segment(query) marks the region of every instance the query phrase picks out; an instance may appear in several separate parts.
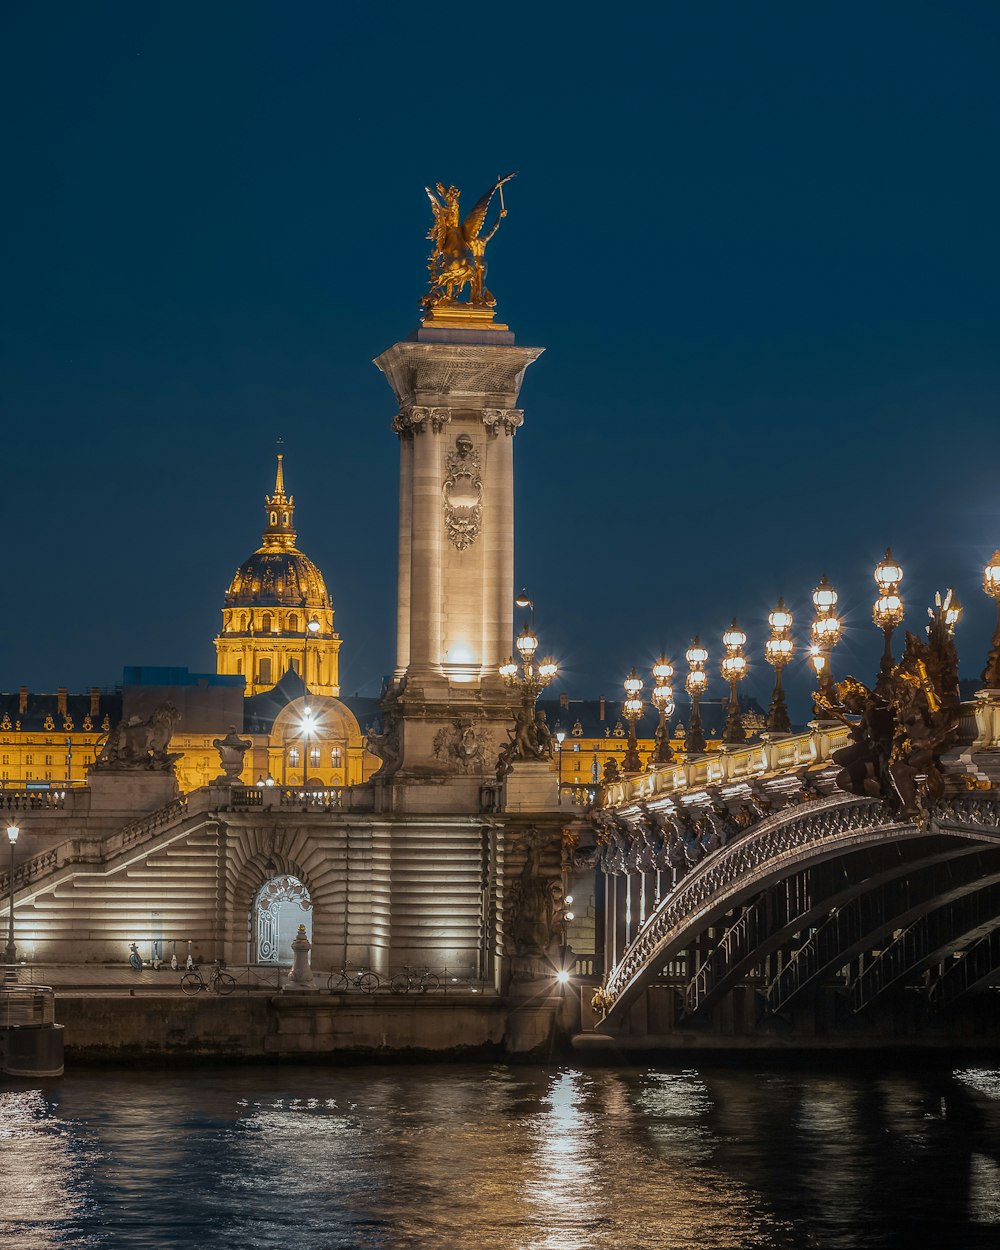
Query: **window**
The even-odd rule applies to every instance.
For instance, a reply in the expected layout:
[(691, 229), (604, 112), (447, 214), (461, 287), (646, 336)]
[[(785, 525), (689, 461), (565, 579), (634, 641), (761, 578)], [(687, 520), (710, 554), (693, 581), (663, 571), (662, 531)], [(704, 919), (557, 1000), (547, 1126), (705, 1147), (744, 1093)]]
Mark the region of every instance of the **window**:
[(310, 747), (309, 756), (309, 762), (311, 767), (317, 767), (320, 765), (321, 755), (321, 751), (318, 746)]
[(296, 657), (290, 658), (290, 667), (297, 675), (300, 671), (300, 660)]
[(248, 617), (246, 613), (243, 613), (240, 618), (240, 626), (241, 632), (247, 632), (248, 628)]
[(46, 755), (44, 761), (45, 765), (51, 766), (52, 762), (52, 755)]
[(261, 627), (264, 632), (271, 632), (272, 626), (272, 617), (269, 612), (265, 612), (262, 616)]
[(298, 618), (296, 613), (288, 614), (286, 627), (287, 631), (294, 633), (298, 631)]
[(33, 755), (26, 755), (25, 760), (26, 764), (33, 764)]
[(342, 748), (339, 746), (334, 746), (331, 750), (331, 766), (334, 768), (340, 768), (342, 765)]
[(2, 759), (2, 763), (6, 765), (10, 763), (10, 759), (9, 755), (3, 755)]
[(242, 658), (237, 658), (235, 667), (236, 671), (236, 675), (243, 675), (243, 662)]
[(272, 527), (277, 525), (277, 512), (270, 512), (270, 523)]
[(289, 515), (286, 511), (282, 515), (282, 524), (287, 526), (289, 523)]
[(299, 747), (292, 746), (288, 752), (288, 762), (293, 767), (297, 767), (300, 759)]
[(260, 684), (271, 684), (271, 658), (262, 658), (259, 663), (259, 675), (258, 680)]

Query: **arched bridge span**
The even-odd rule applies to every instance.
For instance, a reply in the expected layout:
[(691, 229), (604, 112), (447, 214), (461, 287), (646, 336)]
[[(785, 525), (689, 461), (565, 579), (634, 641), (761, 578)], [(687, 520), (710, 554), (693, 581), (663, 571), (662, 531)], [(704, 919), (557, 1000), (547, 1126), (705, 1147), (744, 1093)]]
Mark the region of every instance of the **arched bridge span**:
[(713, 849), (645, 914), (635, 935), (621, 950), (604, 988), (602, 1011), (609, 1026), (623, 1026), (628, 1008), (670, 967), (684, 966), (683, 1011), (688, 1018), (704, 1017), (734, 985), (753, 974), (769, 1011), (781, 1013), (817, 985), (849, 968), (847, 992), (852, 1011), (862, 1011), (886, 992), (937, 966), (928, 986), (930, 1002), (943, 1007), (1000, 975), (1000, 800), (991, 792), (941, 798), (921, 825), (898, 818), (885, 802), (839, 794), (793, 805), (763, 819), (726, 845)]

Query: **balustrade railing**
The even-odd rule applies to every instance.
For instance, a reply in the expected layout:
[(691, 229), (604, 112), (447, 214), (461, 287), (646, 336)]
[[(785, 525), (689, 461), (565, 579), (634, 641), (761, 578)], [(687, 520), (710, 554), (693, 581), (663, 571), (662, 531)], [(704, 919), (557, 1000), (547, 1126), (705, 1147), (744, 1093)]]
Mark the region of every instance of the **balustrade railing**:
[(701, 790), (709, 787), (750, 781), (773, 774), (828, 762), (833, 752), (850, 742), (849, 730), (845, 725), (816, 722), (806, 732), (787, 735), (764, 735), (761, 741), (743, 746), (724, 746), (715, 752), (689, 756), (680, 762), (656, 766), (645, 773), (624, 778), (606, 788), (606, 807), (624, 807), (658, 797)]
[(308, 811), (328, 811), (345, 807), (344, 787), (260, 786), (233, 785), (231, 789), (231, 804), (234, 809), (259, 809), (268, 810), (280, 808)]

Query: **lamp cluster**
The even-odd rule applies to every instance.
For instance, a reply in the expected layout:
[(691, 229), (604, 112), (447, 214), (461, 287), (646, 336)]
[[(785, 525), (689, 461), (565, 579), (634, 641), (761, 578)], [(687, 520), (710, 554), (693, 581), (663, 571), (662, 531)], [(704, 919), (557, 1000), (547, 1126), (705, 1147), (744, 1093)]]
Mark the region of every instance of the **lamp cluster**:
[[(817, 679), (817, 711), (829, 701), (833, 681), (831, 655), (841, 641), (843, 624), (837, 609), (839, 595), (825, 573), (810, 596), (814, 610), (807, 655)], [(900, 587), (905, 573), (889, 548), (872, 571), (877, 590), (872, 609), (872, 621), (884, 634), (884, 645), (876, 691), (884, 694), (893, 670), (892, 637), (906, 614)], [(775, 683), (767, 721), (768, 733), (787, 733), (792, 728), (782, 685), (782, 673), (795, 656), (794, 617), (781, 597), (768, 616), (769, 635), (764, 643), (764, 658), (775, 670)], [(726, 743), (742, 743), (747, 737), (740, 712), (738, 688), (749, 670), (745, 652), (747, 636), (734, 619), (722, 637), (721, 675), (731, 689), (723, 738)], [(707, 691), (709, 653), (697, 636), (685, 653), (688, 670), (683, 685), (691, 701), (690, 723), (686, 741), (688, 752), (703, 752), (706, 748), (699, 703)], [(673, 686), (674, 667), (664, 654), (651, 668), (655, 684), (650, 697), (659, 714), (654, 763), (672, 763), (674, 759), (668, 736), (667, 721), (675, 709)], [(997, 621), (983, 678), (985, 688), (1000, 691), (1000, 549), (996, 549), (983, 571), (983, 591), (997, 603)], [(640, 768), (634, 725), (642, 713), (642, 680), (634, 668), (625, 682), (624, 714), (630, 725), (629, 749), (625, 764), (626, 772)], [(952, 590), (944, 603), (946, 624), (953, 631), (962, 616), (962, 605)]]
[(515, 646), (521, 660), (520, 667), (512, 656), (499, 667), (499, 674), (507, 686), (521, 689), (526, 699), (533, 701), (543, 689), (551, 683), (558, 673), (558, 665), (552, 656), (542, 657), (536, 664), (535, 657), (538, 647), (538, 637), (527, 620), (515, 641)]

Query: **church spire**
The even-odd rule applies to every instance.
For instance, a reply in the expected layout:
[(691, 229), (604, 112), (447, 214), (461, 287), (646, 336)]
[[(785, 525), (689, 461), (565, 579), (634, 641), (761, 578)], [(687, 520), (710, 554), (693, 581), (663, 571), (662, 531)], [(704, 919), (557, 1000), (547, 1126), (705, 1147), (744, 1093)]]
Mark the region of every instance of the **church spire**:
[(283, 455), (280, 451), (277, 456), (277, 465), (274, 492), (272, 496), (265, 496), (266, 521), (263, 536), (264, 546), (294, 547), (296, 538), (293, 520), (294, 516), (294, 498), (285, 494), (283, 467)]

